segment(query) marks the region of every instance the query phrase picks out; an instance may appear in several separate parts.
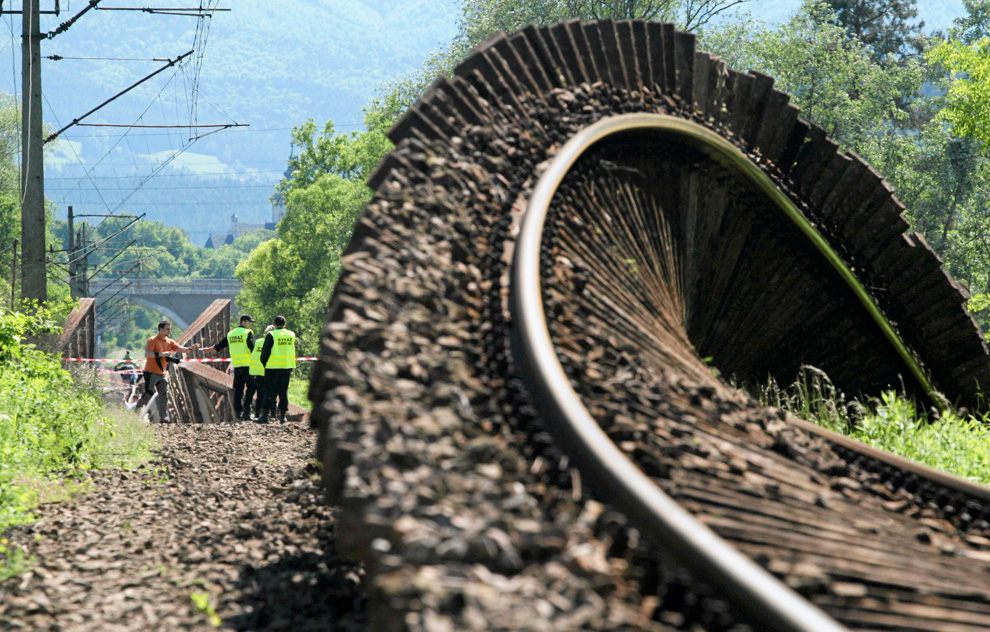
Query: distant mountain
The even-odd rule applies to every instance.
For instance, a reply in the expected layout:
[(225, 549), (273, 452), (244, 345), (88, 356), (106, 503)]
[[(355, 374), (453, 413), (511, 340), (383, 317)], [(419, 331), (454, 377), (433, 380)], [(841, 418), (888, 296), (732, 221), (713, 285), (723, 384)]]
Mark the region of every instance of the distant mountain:
[[(185, 229), (202, 245), (210, 233), (226, 231), (231, 213), (250, 223), (270, 219), (271, 207), (268, 198), (283, 172), (289, 152), (290, 128), (311, 117), (321, 124), (332, 118), (342, 132), (360, 128), (363, 106), (369, 103), (382, 83), (420, 68), (429, 54), (447, 44), (455, 34), (459, 8), (458, 0), (230, 0), (218, 3), (214, 0), (203, 4), (232, 8), (209, 19), (197, 85), (194, 54), (180, 70), (169, 69), (88, 118), (85, 123), (188, 125), (193, 118), (192, 104), (197, 102), (196, 120), (202, 124), (246, 123), (251, 126), (232, 129), (201, 138), (165, 166), (160, 166), (193, 136), (187, 129), (136, 129), (77, 127), (67, 130), (52, 150), (46, 171), (48, 197), (57, 203), (60, 217), (71, 203), (76, 213), (145, 212), (150, 217)], [(106, 58), (130, 59), (173, 58), (191, 49), (197, 36), (195, 18), (100, 10), (89, 12), (65, 33), (43, 43), (42, 55), (60, 55), (61, 61), (44, 60), (45, 120), (55, 130), (164, 64), (152, 61), (110, 61)], [(63, 15), (46, 17), (41, 30), (51, 30), (87, 4), (62, 0)], [(8, 22), (11, 38), (0, 54), (0, 69), (13, 50), (19, 53), (19, 22)], [(0, 89), (9, 92), (20, 85), (18, 53), (9, 74), (0, 73)], [(134, 187), (157, 169), (161, 170), (135, 194)]]

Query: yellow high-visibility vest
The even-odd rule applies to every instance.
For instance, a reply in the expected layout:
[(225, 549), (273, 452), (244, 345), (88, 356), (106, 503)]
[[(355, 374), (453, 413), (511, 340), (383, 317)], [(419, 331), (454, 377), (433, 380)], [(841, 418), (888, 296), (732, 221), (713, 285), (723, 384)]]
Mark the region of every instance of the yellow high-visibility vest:
[(274, 339), (271, 354), (265, 367), (267, 369), (292, 369), (296, 367), (295, 334), (291, 331), (283, 328), (274, 330), (269, 333)]
[(250, 332), (248, 329), (239, 326), (227, 333), (227, 338), (232, 366), (236, 368), (249, 366), (251, 349), (247, 346), (247, 337)]
[(265, 368), (261, 362), (261, 355), (263, 347), (263, 343), (257, 340), (254, 348), (250, 355), (249, 374), (255, 376), (264, 376), (265, 372)]

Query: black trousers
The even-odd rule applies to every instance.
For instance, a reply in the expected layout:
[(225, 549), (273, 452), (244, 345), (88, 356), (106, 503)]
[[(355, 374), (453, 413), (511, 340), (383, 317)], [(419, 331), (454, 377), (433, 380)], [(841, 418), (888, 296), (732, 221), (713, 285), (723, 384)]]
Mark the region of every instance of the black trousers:
[[(233, 374), (233, 389), (234, 393), (233, 406), (236, 414), (239, 416), (244, 408), (242, 405), (245, 400), (245, 389), (249, 384), (253, 384), (253, 376), (250, 375), (250, 368), (248, 366), (235, 368)], [(253, 395), (253, 385), (251, 391)]]
[(287, 392), (290, 380), (292, 369), (266, 369), (265, 378), (265, 383), (266, 397), (264, 409), (272, 413), (276, 408), (276, 396), (278, 399), (278, 410), (284, 412), (288, 410), (288, 399)]
[[(254, 378), (256, 396), (253, 408), (255, 414), (259, 415), (266, 404), (266, 397), (267, 393), (266, 384), (266, 377), (263, 375), (255, 375)], [(250, 395), (245, 398), (246, 404), (250, 405)]]
[(145, 382), (145, 390), (141, 397), (136, 404), (135, 408), (142, 409), (157, 392), (157, 406), (159, 421), (165, 423), (169, 422), (167, 406), (167, 383), (164, 375), (145, 371), (143, 374)]

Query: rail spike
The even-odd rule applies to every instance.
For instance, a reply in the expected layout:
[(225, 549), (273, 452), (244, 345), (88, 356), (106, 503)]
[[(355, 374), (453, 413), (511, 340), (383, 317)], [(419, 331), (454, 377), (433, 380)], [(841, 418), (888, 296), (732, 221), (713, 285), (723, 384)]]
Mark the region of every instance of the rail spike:
[[(571, 389), (580, 408), (610, 434), (645, 441), (644, 427), (673, 442), (645, 460), (653, 480), (671, 480), (672, 456), (696, 449), (695, 459), (719, 456), (676, 440), (692, 428), (725, 423), (726, 437), (750, 427), (754, 450), (825, 472), (842, 470), (829, 444), (783, 423), (713, 374), (713, 369), (739, 383), (791, 382), (806, 364), (824, 371), (847, 394), (870, 394), (901, 387), (923, 404), (977, 406), (990, 385), (990, 356), (978, 327), (965, 309), (966, 289), (951, 279), (920, 234), (910, 233), (890, 186), (858, 156), (840, 151), (821, 129), (806, 122), (769, 76), (727, 69), (722, 61), (696, 49), (694, 36), (664, 24), (634, 21), (570, 22), (493, 36), (447, 78), (440, 77), (388, 134), (396, 146), (368, 181), (376, 191), (349, 244), (327, 318), (310, 390), (328, 498), (342, 507), (337, 538), (345, 551), (368, 561), (378, 607), (397, 613), (426, 608), (421, 585), (405, 581), (429, 565), (478, 564), (511, 575), (556, 553), (544, 551), (534, 558), (507, 554), (522, 536), (513, 529), (491, 556), (453, 544), (506, 500), (506, 485), (542, 483), (529, 516), (550, 524), (573, 518), (572, 540), (595, 539), (577, 520), (585, 495), (561, 449), (575, 444), (558, 431), (565, 414), (538, 363), (529, 328), (542, 329), (550, 347), (543, 360), (559, 367), (558, 387)], [(761, 629), (802, 630), (842, 629), (815, 610), (779, 612), (770, 606), (793, 598), (761, 569), (740, 572), (780, 593), (768, 600), (737, 586), (723, 593), (742, 620), (757, 621)], [(675, 555), (674, 567), (694, 569), (697, 581), (719, 591), (720, 571)], [(502, 476), (496, 486), (469, 484), (479, 463), (497, 463)], [(595, 493), (611, 487), (579, 462)], [(460, 517), (455, 525), (435, 517), (453, 511)], [(544, 439), (547, 427), (558, 429), (554, 443)], [(651, 510), (627, 509), (640, 521)], [(534, 237), (529, 225), (541, 214)]]

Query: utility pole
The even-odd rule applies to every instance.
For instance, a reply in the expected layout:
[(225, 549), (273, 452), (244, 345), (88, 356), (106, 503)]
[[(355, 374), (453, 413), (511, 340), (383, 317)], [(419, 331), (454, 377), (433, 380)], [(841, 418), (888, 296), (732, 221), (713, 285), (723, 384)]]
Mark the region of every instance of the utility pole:
[(76, 260), (76, 240), (74, 232), (74, 217), (73, 208), (70, 204), (67, 209), (68, 231), (68, 242), (69, 264), (68, 263), (70, 294), (72, 299), (79, 299), (78, 284), (78, 264)]
[(82, 224), (82, 235), (76, 246), (85, 253), (77, 264), (77, 280), (75, 286), (80, 297), (84, 298), (89, 296), (88, 265), (88, 257), (86, 233), (87, 224)]
[(15, 297), (16, 283), (16, 278), (18, 239), (13, 239), (13, 252), (11, 264), (11, 310), (15, 310), (16, 295)]
[(41, 68), (40, 40), (43, 36), (40, 31), (40, 13), (39, 0), (23, 0), (22, 27), (22, 157), (21, 168), (22, 191), (21, 222), (22, 262), (21, 267), (22, 283), (21, 292), (23, 298), (45, 302), (47, 298), (43, 141)]

